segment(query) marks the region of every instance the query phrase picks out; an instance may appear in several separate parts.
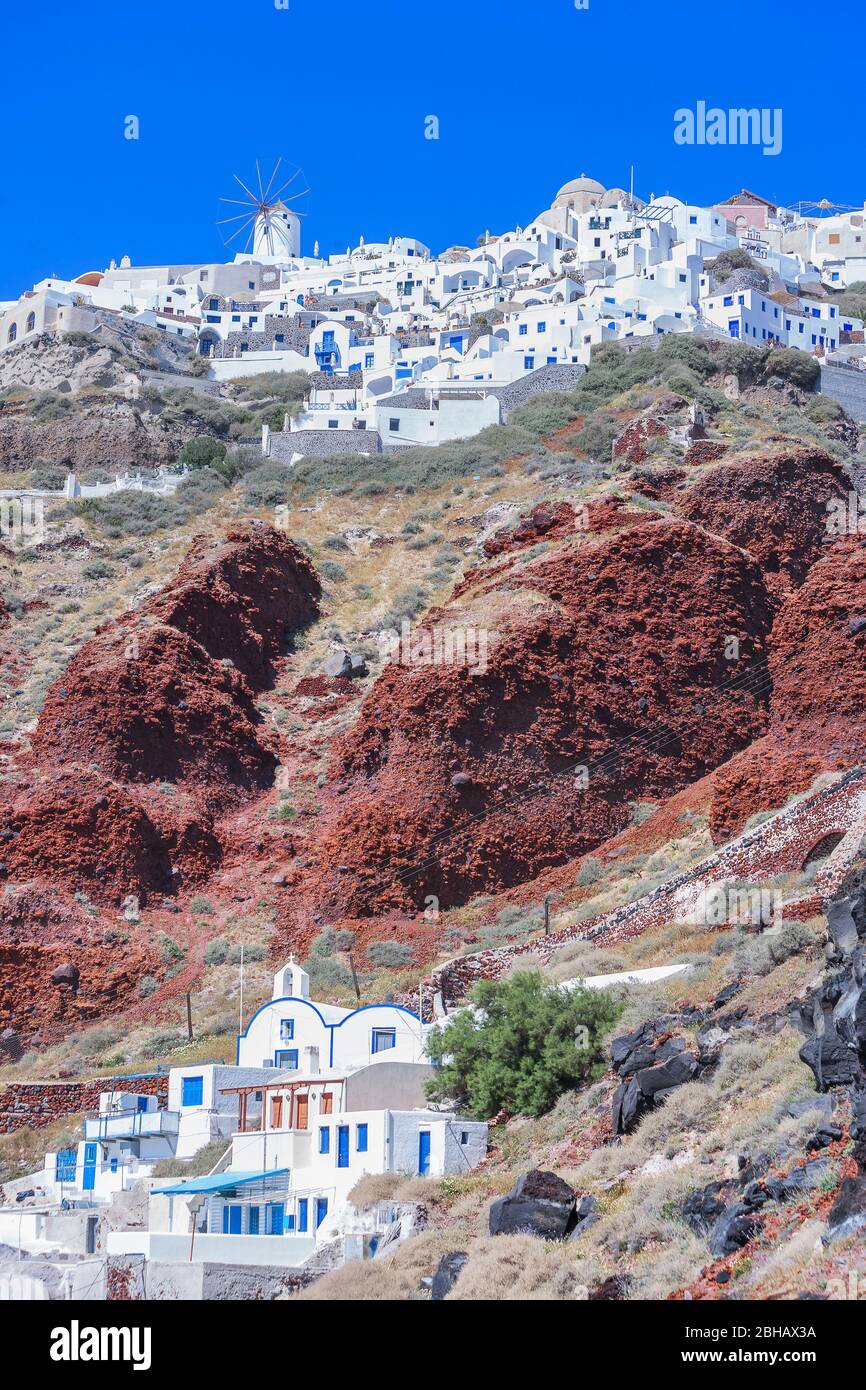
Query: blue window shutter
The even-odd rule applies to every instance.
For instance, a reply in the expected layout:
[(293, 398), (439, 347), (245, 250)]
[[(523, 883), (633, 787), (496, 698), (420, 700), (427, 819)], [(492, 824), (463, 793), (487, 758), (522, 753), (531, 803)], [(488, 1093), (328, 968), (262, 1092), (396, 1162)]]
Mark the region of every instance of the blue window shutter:
[(330, 1153), (330, 1128), (327, 1126), (321, 1126), (319, 1132), (319, 1152), (324, 1155)]
[(260, 1208), (257, 1206), (251, 1206), (249, 1210), (249, 1234), (256, 1235), (260, 1233)]
[(357, 1124), (356, 1143), (356, 1148), (358, 1152), (367, 1152), (368, 1146), (368, 1127), (367, 1123)]
[(305, 1233), (308, 1229), (308, 1198), (300, 1198), (298, 1202), (297, 1224), (299, 1233)]
[(199, 1105), (203, 1104), (203, 1076), (189, 1076), (182, 1078), (182, 1107)]
[(227, 1205), (224, 1205), (222, 1213), (222, 1231), (224, 1234), (228, 1233), (228, 1227), (229, 1209)]

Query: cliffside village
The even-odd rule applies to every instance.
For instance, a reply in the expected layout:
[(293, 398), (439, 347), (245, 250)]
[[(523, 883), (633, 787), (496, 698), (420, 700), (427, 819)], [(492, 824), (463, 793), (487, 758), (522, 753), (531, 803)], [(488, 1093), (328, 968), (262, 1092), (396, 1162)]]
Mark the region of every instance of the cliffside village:
[[(45, 1154), (44, 1168), (6, 1185), (0, 1212), (0, 1281), (6, 1297), (104, 1299), (119, 1281), (128, 1281), (130, 1296), (154, 1298), (242, 1296), (252, 1288), (267, 1297), (294, 1286), (290, 1274), (373, 1256), (381, 1245), (410, 1233), (411, 1213), (384, 1202), (360, 1214), (347, 1199), (363, 1175), (393, 1173), (422, 1177), (467, 1173), (486, 1156), (488, 1125), (426, 1104), (424, 1082), (432, 1073), (424, 1042), (432, 1027), (404, 1008), (390, 1003), (348, 1009), (310, 1000), (308, 974), (291, 959), (274, 977), (273, 997), (254, 1014), (237, 1040), (236, 1065), (212, 1063), (172, 1068), (162, 1097), (149, 1079), (128, 1077), (100, 1095), (98, 1112), (85, 1118), (83, 1139), (75, 1146)], [(156, 1177), (155, 1166), (165, 1159), (178, 1160), (181, 1177)], [(200, 1151), (213, 1145), (221, 1155), (205, 1167)]]
[[(540, 391), (567, 389), (585, 368), (595, 345), (611, 341), (638, 344), (666, 333), (708, 333), (758, 345), (777, 344), (816, 355), (827, 363), (866, 368), (862, 320), (843, 314), (832, 293), (866, 279), (866, 209), (835, 211), (823, 204), (806, 216), (745, 190), (712, 207), (699, 207), (670, 196), (642, 200), (583, 175), (565, 184), (529, 225), (479, 238), (477, 247), (453, 246), (437, 255), (416, 238), (396, 237), (326, 257), (302, 255), (300, 217), (280, 200), (261, 202), (251, 235), (251, 249), (222, 264), (134, 266), (126, 256), (103, 271), (87, 270), (72, 280), (44, 279), (15, 301), (0, 303), (0, 353), (49, 332), (100, 335), (110, 314), (188, 341), (214, 383), (270, 371), (306, 371), (310, 389), (302, 410), (279, 435), (263, 430), (262, 450), (289, 461), (309, 454), (376, 453), (470, 437)], [(745, 251), (752, 262), (720, 280), (712, 266), (722, 252)]]

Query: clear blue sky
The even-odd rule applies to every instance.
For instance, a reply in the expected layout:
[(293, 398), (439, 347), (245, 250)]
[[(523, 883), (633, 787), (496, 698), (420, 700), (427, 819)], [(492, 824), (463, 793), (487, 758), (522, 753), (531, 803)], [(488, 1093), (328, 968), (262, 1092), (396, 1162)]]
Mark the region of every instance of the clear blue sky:
[[(439, 1), (429, 6), (394, 0), (289, 0), (285, 11), (269, 0), (149, 0), (132, 7), (100, 0), (6, 4), (0, 26), (5, 77), (0, 89), (2, 144), (0, 298), (12, 297), (46, 274), (73, 275), (129, 253), (134, 263), (226, 259), (215, 223), (235, 172), (249, 179), (256, 158), (269, 165), (278, 154), (303, 168), (311, 188), (303, 230), (305, 251), (318, 239), (322, 254), (398, 234), (417, 236), (436, 250), (531, 220), (564, 182), (585, 171), (608, 185), (627, 185), (633, 162), (636, 190), (710, 203), (745, 185), (783, 203), (823, 197), (858, 205), (866, 198), (862, 145), (866, 131), (866, 86), (862, 78), (866, 15), (863, 0), (839, 0), (825, 11), (802, 0), (730, 0), (703, 8), (692, 0), (666, 0), (662, 6), (626, 0), (593, 0), (577, 11), (572, 0)], [(783, 108), (783, 148), (774, 158), (753, 147), (684, 147), (673, 143), (674, 111), (702, 100), (710, 106)], [(124, 140), (124, 117), (139, 117), (140, 140)], [(424, 139), (424, 118), (438, 116), (440, 139)]]

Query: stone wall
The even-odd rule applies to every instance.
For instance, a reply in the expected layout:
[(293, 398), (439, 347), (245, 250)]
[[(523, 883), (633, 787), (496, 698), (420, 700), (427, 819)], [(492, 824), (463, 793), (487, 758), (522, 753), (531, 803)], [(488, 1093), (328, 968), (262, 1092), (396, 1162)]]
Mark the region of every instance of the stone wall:
[(374, 430), (301, 430), (293, 432), (275, 432), (270, 435), (269, 458), (289, 462), (295, 452), (307, 457), (324, 458), (339, 455), (353, 455), (359, 453), (379, 454), (382, 450), (381, 439), (378, 431)]
[(866, 371), (859, 369), (822, 365), (820, 388), (821, 392), (829, 396), (840, 404), (853, 419), (861, 421), (866, 420)]
[(80, 1082), (14, 1083), (0, 1093), (0, 1133), (11, 1133), (25, 1127), (36, 1129), (44, 1127), (63, 1117), (98, 1111), (100, 1093), (112, 1090), (125, 1091), (158, 1096), (160, 1108), (165, 1108), (168, 1095), (168, 1074), (154, 1074), (140, 1077), (102, 1077)]
[(586, 370), (585, 366), (574, 364), (547, 364), (502, 387), (488, 389), (488, 394), (496, 395), (500, 401), (502, 422), (506, 423), (511, 412), (538, 394), (572, 389)]

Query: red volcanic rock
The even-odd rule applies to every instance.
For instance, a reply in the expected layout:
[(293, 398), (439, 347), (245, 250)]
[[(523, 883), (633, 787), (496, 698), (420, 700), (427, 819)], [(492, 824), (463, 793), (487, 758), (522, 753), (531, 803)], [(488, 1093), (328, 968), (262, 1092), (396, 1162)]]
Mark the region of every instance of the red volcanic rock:
[(85, 887), (97, 900), (118, 903), (127, 892), (142, 895), (170, 886), (170, 863), (164, 842), (145, 812), (122, 786), (89, 772), (69, 769), (56, 771), (19, 795), (2, 816), (4, 842), (2, 849), (8, 877), (14, 880), (40, 878), (61, 883), (70, 890)]
[(273, 678), (273, 661), (284, 649), (287, 635), (316, 618), (322, 588), (308, 557), (283, 534), (269, 526), (255, 525), (246, 530), (230, 532), (222, 543), (205, 536), (196, 537), (173, 582), (144, 605), (143, 612), (195, 638), (215, 659), (229, 658), (255, 688), (264, 688)]
[(847, 502), (850, 485), (838, 461), (819, 449), (796, 448), (767, 457), (757, 457), (713, 467), (691, 488), (675, 497), (674, 504), (679, 515), (753, 552), (772, 587), (783, 590), (801, 583), (822, 552), (822, 544), (828, 537), (828, 502)]
[(866, 740), (866, 623), (859, 622), (866, 614), (866, 539), (857, 537), (837, 540), (810, 571), (801, 588), (792, 592), (781, 606), (769, 640), (769, 672), (773, 684), (768, 738), (739, 756), (717, 777), (709, 827), (717, 843), (739, 830), (750, 815), (760, 810), (776, 809), (793, 792), (804, 790), (821, 771), (844, 769), (862, 761)]
[[(311, 875), (311, 906), (340, 916), (365, 916), (389, 906), (423, 905), (429, 893), (449, 907), (481, 892), (519, 883), (598, 844), (627, 823), (629, 800), (663, 796), (716, 766), (761, 733), (766, 716), (761, 697), (724, 689), (731, 672), (723, 654), (727, 634), (740, 634), (744, 660), (761, 662), (771, 614), (757, 567), (741, 551), (685, 523), (661, 520), (553, 553), (510, 575), (479, 576), (461, 600), (428, 616), (425, 629), (460, 632), (476, 642), (472, 662), (389, 666), (372, 688), (355, 727), (336, 748)], [(588, 787), (571, 769), (588, 767)]]
[[(61, 1040), (74, 1029), (124, 1008), (138, 996), (138, 982), (144, 974), (160, 975), (160, 961), (145, 948), (129, 939), (106, 937), (105, 923), (96, 920), (72, 898), (37, 883), (9, 889), (0, 899), (0, 1029), (14, 1026), (26, 1047), (36, 1045), (37, 1039), (43, 1044)], [(54, 979), (58, 970), (70, 966), (77, 975), (75, 988), (65, 987)]]
[(215, 661), (193, 637), (172, 627), (128, 617), (104, 629), (84, 644), (47, 695), (32, 743), (39, 765), (70, 759), (97, 766), (110, 777), (131, 782), (163, 781), (205, 787), (223, 799), (270, 783), (277, 759), (257, 741), (261, 721), (246, 681), (231, 666)]
[(643, 415), (632, 421), (614, 440), (612, 448), (612, 458), (614, 463), (621, 462), (636, 464), (642, 463), (649, 454), (648, 443), (651, 438), (668, 436), (668, 426), (651, 413)]
[(635, 470), (625, 484), (627, 490), (653, 500), (669, 500), (674, 497), (687, 477), (685, 470), (674, 465), (666, 466), (646, 466)]
[(728, 452), (730, 446), (724, 442), (698, 438), (691, 441), (683, 459), (687, 467), (705, 465), (717, 462)]
[(771, 729), (778, 737), (848, 759), (862, 758), (866, 725), (866, 626), (859, 621), (866, 615), (866, 541), (861, 536), (835, 541), (825, 556), (811, 570), (801, 589), (787, 600), (774, 623), (770, 651), (770, 667), (774, 683)]
[(569, 503), (561, 501), (554, 504), (539, 503), (528, 515), (522, 517), (514, 528), (503, 527), (485, 541), (482, 548), (485, 554), (489, 557), (526, 548), (543, 539), (566, 536), (574, 532), (578, 524), (574, 509)]

